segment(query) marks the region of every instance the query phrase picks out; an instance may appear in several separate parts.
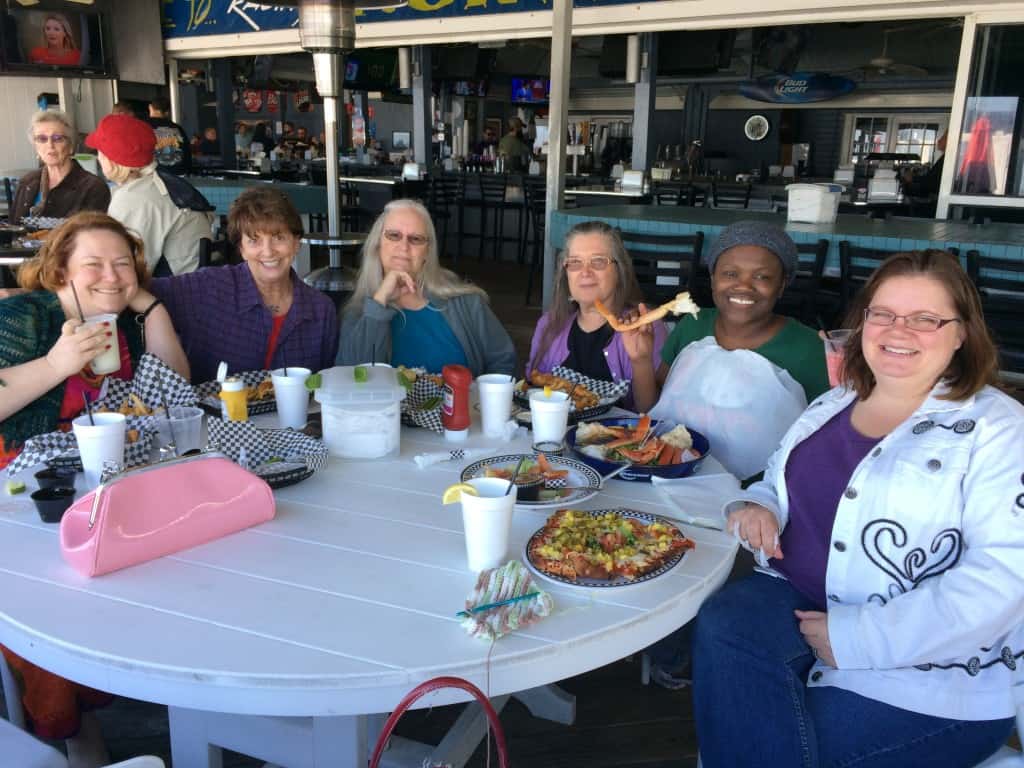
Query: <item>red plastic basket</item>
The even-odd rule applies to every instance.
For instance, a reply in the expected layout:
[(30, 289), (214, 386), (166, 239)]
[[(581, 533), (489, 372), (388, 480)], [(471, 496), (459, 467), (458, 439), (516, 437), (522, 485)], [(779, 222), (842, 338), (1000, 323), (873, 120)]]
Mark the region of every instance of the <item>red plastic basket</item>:
[(379, 737), (369, 764), (369, 768), (379, 768), (381, 756), (398, 721), (404, 713), (416, 701), (428, 693), (445, 688), (458, 688), (471, 694), (480, 704), (487, 717), (491, 731), (493, 732), (500, 768), (508, 768), (509, 763), (504, 733), (497, 713), (485, 695), (473, 684), (461, 678), (450, 676), (442, 676), (424, 682), (408, 693), (396, 707), (385, 723)]

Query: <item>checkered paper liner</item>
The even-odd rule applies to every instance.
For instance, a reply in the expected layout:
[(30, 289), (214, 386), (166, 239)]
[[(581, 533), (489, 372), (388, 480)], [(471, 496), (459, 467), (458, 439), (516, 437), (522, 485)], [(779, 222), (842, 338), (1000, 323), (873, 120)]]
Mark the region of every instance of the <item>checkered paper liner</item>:
[(210, 445), (238, 464), (243, 448), (245, 452), (245, 465), (256, 474), (265, 477), (276, 475), (280, 464), (304, 464), (309, 470), (316, 471), (324, 467), (328, 459), (328, 449), (324, 443), (301, 432), (290, 429), (261, 429), (249, 422), (226, 421), (212, 416), (207, 422)]
[[(572, 369), (561, 366), (557, 366), (552, 369), (551, 374), (570, 381), (588, 389), (599, 397), (599, 404), (590, 408), (582, 409), (577, 415), (574, 403), (570, 403), (570, 412), (575, 420), (584, 419), (605, 413), (618, 401), (628, 394), (631, 384), (629, 380), (610, 381), (594, 379)], [(529, 404), (528, 388), (533, 388), (528, 383), (520, 382), (514, 390), (514, 399), (522, 408), (529, 409)], [(520, 389), (525, 383), (526, 389)]]
[[(196, 393), (202, 405), (219, 410), (221, 402), (219, 395), (221, 383), (214, 380), (196, 385)], [(254, 370), (228, 374), (233, 378), (240, 378), (246, 387), (256, 387), (262, 382), (271, 378), (270, 372), (266, 370)], [(265, 413), (276, 412), (276, 401), (271, 390), (270, 396), (261, 400), (248, 402), (248, 415), (256, 415)]]
[(406, 397), (401, 404), (402, 421), (407, 425), (421, 427), (439, 433), (443, 433), (443, 427), (441, 419), (441, 413), (443, 398), (443, 388), (427, 377), (420, 375), (408, 391)]
[(63, 224), (67, 220), (64, 218), (36, 216), (26, 216), (21, 219), (21, 224), (30, 230), (52, 230)]
[[(26, 441), (20, 454), (7, 468), (8, 474), (12, 476), (25, 469), (44, 463), (53, 466), (67, 467), (79, 471), (83, 470), (74, 433), (56, 431), (35, 436)], [(125, 442), (124, 465), (130, 467), (148, 463), (154, 434), (146, 429), (147, 417), (128, 417), (126, 430), (138, 430), (139, 438), (134, 442)]]

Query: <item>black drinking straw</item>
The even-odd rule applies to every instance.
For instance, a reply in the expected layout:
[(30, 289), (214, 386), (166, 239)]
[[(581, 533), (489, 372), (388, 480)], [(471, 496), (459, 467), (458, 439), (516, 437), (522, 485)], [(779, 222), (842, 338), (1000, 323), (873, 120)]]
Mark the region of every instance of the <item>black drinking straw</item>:
[(80, 318), (80, 319), (84, 324), (85, 319), (81, 304), (74, 285), (73, 281), (69, 281), (73, 296)]
[(90, 425), (95, 426), (95, 422), (94, 420), (88, 393), (83, 390), (82, 392), (82, 396), (87, 414), (89, 419)]
[(375, 342), (371, 347), (371, 367), (375, 366)]

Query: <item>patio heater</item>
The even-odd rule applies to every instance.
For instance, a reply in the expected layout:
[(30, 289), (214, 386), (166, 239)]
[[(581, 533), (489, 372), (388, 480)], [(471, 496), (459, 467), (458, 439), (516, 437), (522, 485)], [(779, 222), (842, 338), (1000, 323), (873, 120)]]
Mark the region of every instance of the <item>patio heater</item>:
[(407, 0), (298, 0), (300, 46), (312, 54), (317, 89), (324, 102), (326, 173), (328, 213), (328, 235), (324, 237), (310, 237), (305, 240), (311, 245), (326, 246), (329, 250), (329, 266), (311, 272), (305, 279), (306, 283), (339, 299), (354, 289), (355, 277), (353, 270), (342, 267), (341, 254), (343, 248), (361, 244), (361, 236), (342, 236), (340, 222), (341, 216), (339, 199), (338, 104), (343, 95), (345, 56), (355, 49), (355, 10), (360, 9), (374, 9), (398, 7), (407, 4)]

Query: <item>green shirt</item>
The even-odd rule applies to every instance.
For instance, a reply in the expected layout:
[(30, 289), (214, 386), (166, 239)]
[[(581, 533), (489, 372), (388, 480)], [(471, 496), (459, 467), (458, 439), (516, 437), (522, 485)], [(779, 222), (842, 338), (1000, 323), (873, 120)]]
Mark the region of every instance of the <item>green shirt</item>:
[[(753, 350), (780, 368), (786, 371), (803, 387), (808, 403), (829, 389), (823, 343), (814, 330), (791, 318), (786, 318), (786, 322), (776, 335), (767, 342)], [(717, 309), (702, 309), (697, 317), (685, 316), (678, 323), (666, 341), (661, 352), (663, 362), (670, 367), (681, 350), (689, 344), (714, 334)]]

